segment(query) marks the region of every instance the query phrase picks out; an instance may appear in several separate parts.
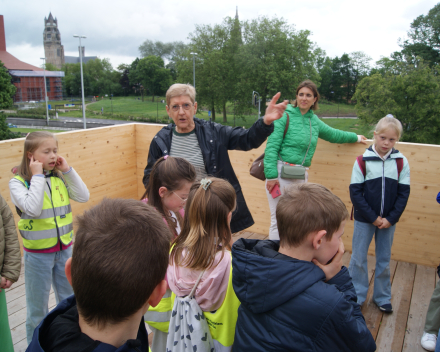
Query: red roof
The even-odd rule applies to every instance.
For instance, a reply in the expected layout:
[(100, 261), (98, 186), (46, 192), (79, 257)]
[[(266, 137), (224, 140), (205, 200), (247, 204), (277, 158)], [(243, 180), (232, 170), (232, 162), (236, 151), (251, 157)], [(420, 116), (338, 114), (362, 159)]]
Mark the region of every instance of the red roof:
[(23, 62), (17, 59), (17, 58), (10, 54), (6, 51), (0, 51), (0, 61), (2, 61), (5, 67), (9, 70), (24, 70), (39, 71), (43, 71), (43, 69)]
[(5, 35), (4, 22), (3, 15), (0, 15), (0, 61), (2, 61), (5, 67), (9, 70), (23, 70), (40, 71), (44, 71), (41, 68), (22, 62), (6, 51), (6, 46)]

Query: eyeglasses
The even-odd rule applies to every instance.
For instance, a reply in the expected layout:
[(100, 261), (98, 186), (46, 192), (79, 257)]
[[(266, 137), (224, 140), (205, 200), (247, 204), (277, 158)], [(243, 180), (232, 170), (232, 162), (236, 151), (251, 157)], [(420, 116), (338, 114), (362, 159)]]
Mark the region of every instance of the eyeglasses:
[(180, 199), (182, 203), (186, 203), (187, 199), (186, 197), (186, 199), (182, 199), (177, 193), (173, 192), (171, 193), (173, 193)]
[(179, 111), (182, 106), (183, 110), (189, 110), (193, 105), (194, 104), (184, 103), (186, 104), (179, 105), (175, 105), (171, 106), (171, 110), (175, 112)]

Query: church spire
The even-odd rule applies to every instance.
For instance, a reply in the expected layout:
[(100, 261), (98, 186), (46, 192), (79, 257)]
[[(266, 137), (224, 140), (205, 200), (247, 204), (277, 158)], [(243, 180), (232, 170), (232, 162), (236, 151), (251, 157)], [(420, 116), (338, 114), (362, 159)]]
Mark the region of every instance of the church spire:
[(236, 6), (236, 16), (235, 17), (237, 21), (239, 19), (238, 12), (238, 6)]

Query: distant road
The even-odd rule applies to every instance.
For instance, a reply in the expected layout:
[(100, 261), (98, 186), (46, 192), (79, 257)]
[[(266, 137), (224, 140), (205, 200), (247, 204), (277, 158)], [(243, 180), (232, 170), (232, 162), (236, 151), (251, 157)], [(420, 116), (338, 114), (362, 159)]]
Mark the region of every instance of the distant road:
[[(123, 124), (132, 123), (136, 121), (115, 120), (111, 119), (106, 119), (90, 118), (86, 117), (86, 122), (94, 122), (108, 124)], [(63, 116), (59, 116), (58, 119), (61, 120), (71, 122), (83, 122), (82, 118), (71, 117)], [(339, 117), (341, 119), (357, 119), (357, 117)], [(322, 119), (330, 119), (337, 118), (337, 117), (322, 117)]]

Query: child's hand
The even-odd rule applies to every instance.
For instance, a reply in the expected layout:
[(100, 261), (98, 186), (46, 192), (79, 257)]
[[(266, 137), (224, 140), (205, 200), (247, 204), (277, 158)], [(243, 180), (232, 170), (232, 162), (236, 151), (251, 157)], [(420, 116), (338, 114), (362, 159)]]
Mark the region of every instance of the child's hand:
[(325, 265), (324, 265), (320, 263), (315, 259), (312, 260), (312, 262), (324, 271), (326, 277), (326, 281), (328, 281), (336, 275), (341, 269), (343, 265), (342, 261), (342, 257), (345, 251), (344, 245), (341, 239), (338, 250), (338, 251), (331, 261), (331, 262)]
[(383, 220), (379, 215), (378, 217), (375, 221), (374, 223), (373, 221), (373, 225), (378, 227), (379, 227), (379, 229), (382, 224)]
[(56, 166), (60, 171), (65, 173), (65, 172), (69, 171), (70, 168), (67, 162), (62, 156), (58, 156), (57, 161), (55, 166)]
[(0, 293), (2, 288), (5, 289), (10, 288), (12, 284), (12, 282), (11, 281), (3, 277), (1, 277), (0, 286)]
[(390, 227), (391, 226), (392, 226), (389, 221), (385, 218), (383, 218), (381, 226), (379, 226), (379, 229), (386, 229)]
[(29, 165), (32, 173), (32, 175), (43, 174), (43, 164), (37, 160), (35, 160), (33, 156), (31, 156), (30, 163)]

